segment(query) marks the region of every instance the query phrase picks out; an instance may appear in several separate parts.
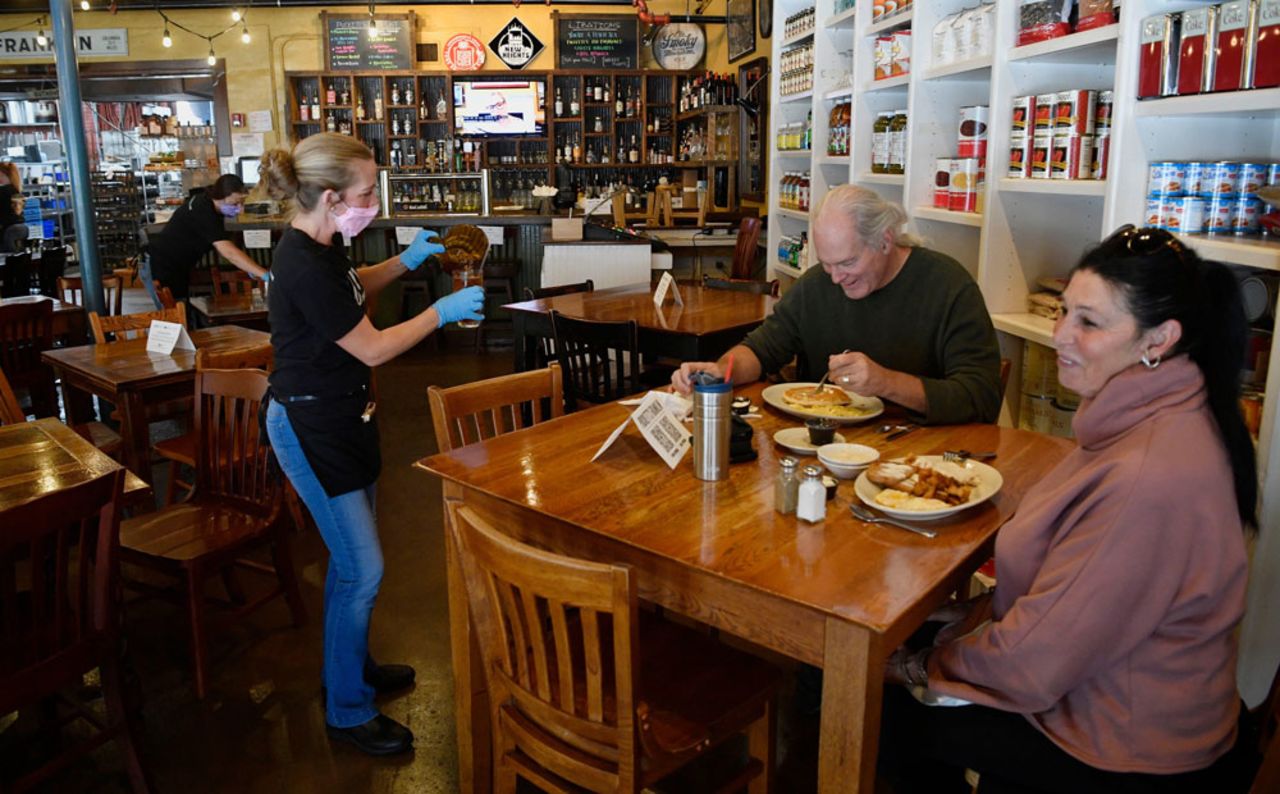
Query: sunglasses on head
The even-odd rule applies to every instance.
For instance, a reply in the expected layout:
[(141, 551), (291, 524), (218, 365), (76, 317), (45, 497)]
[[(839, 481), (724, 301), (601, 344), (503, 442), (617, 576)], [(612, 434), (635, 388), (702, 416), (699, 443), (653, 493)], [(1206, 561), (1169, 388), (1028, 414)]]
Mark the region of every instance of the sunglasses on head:
[(1106, 245), (1118, 245), (1123, 244), (1130, 253), (1141, 256), (1153, 255), (1165, 248), (1171, 249), (1181, 262), (1186, 263), (1184, 255), (1185, 245), (1168, 231), (1153, 227), (1137, 227), (1126, 223), (1104, 241)]

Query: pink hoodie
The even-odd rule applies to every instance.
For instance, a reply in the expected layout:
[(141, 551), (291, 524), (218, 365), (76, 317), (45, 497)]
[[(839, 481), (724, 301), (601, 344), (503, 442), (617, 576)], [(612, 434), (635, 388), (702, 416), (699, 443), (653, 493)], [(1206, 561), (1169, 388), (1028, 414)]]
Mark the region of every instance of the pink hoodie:
[(1233, 631), (1244, 613), (1247, 558), (1229, 461), (1207, 403), (1202, 373), (1186, 356), (1176, 356), (1152, 371), (1138, 364), (1116, 375), (1094, 399), (1083, 402), (1073, 423), (1079, 446), (1022, 501), (1015, 516), (1001, 529), (996, 546), (998, 581), (990, 624), (934, 652), (929, 663), (930, 690), (1023, 715), (1063, 750), (1091, 766), (1111, 771), (1169, 774), (1205, 768), (1230, 748), (1235, 738), (1238, 703), (1234, 675), (1238, 645)]

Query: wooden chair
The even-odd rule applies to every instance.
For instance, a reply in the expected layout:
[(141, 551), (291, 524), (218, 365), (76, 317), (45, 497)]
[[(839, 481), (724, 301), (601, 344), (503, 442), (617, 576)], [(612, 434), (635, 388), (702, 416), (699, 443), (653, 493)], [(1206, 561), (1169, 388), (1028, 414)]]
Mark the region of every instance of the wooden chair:
[(156, 281), (156, 297), (159, 301), (162, 309), (173, 309), (177, 307), (178, 303), (169, 287), (161, 285)]
[[(123, 439), (118, 433), (100, 422), (91, 422), (71, 425), (72, 430), (87, 440), (104, 453), (113, 457), (117, 456), (123, 447)], [(26, 413), (21, 407), (2, 368), (0, 371), (0, 426), (26, 422)]]
[(86, 482), (45, 496), (8, 510), (0, 537), (0, 679), (0, 714), (39, 703), (63, 691), (80, 691), (85, 674), (99, 667), (106, 720), (77, 700), (65, 698), (74, 711), (65, 722), (83, 718), (97, 730), (92, 737), (78, 741), (50, 761), (16, 781), (15, 790), (40, 784), (77, 755), (89, 752), (112, 738), (118, 740), (125, 756), (125, 767), (135, 793), (152, 789), (139, 757), (133, 722), (138, 709), (127, 706), (121, 672), (122, 645), (119, 632), (118, 541), (119, 504), (124, 478), (121, 468)]
[(658, 185), (656, 189), (657, 215), (657, 226), (663, 228), (674, 228), (677, 220), (691, 220), (698, 228), (706, 227), (706, 218), (711, 200), (711, 190), (704, 190), (698, 207), (674, 209), (673, 194), (685, 195), (683, 185), (677, 184), (669, 185)]
[(780, 284), (778, 280), (768, 281), (758, 281), (747, 279), (723, 279), (704, 275), (702, 287), (709, 289), (735, 291), (778, 297)]
[[(104, 276), (102, 280), (105, 296), (107, 315), (118, 315), (122, 314), (123, 280), (117, 276)], [(81, 277), (57, 277), (57, 297), (64, 302), (83, 306), (83, 281)]]
[(28, 303), (19, 303), (0, 306), (0, 367), (6, 374), (13, 390), (26, 390), (29, 395), (33, 413), (39, 418), (58, 415), (58, 407), (53, 373), (42, 360), (42, 352), (53, 347), (52, 301), (40, 300)]
[(548, 420), (563, 415), (564, 398), (560, 366), (552, 362), (547, 368), (498, 377), (447, 388), (430, 386), (427, 392), (439, 451), (444, 452)]
[[(183, 435), (159, 441), (153, 445), (153, 451), (161, 458), (171, 462), (164, 504), (174, 504), (179, 487), (188, 497), (195, 489), (195, 479), (184, 480), (179, 477), (179, 467), (184, 466), (194, 469), (196, 464), (198, 437), (194, 429)], [(268, 371), (272, 368), (274, 351), (270, 344), (222, 351), (196, 350), (196, 372), (208, 369), (259, 369)]]
[(224, 269), (216, 265), (210, 268), (210, 273), (215, 296), (220, 295), (247, 295), (256, 289), (259, 282), (247, 273), (238, 269)]
[(730, 738), (746, 733), (751, 758), (744, 770), (717, 790), (765, 792), (772, 788), (775, 699), (781, 676), (770, 664), (672, 622), (647, 618), (637, 610), (637, 586), (629, 567), (585, 561), (540, 550), (503, 535), (469, 508), (450, 501), (448, 523), (463, 575), (478, 647), (488, 685), (495, 763), (495, 793), (515, 792), (520, 777), (548, 791), (639, 792)]
[[(212, 574), (221, 572), (230, 600), (222, 603), (231, 619), (240, 618), (278, 596), (285, 596), (296, 627), (305, 621), (305, 610), (298, 588), (286, 531), (281, 520), (282, 494), (280, 476), (265, 435), (260, 437), (257, 414), (268, 383), (266, 371), (205, 369), (196, 373), (195, 427), (198, 439), (196, 489), (190, 500), (123, 522), (121, 529), (122, 560), (174, 578), (182, 588), (161, 590), (133, 580), (128, 584), (136, 590), (170, 597), (185, 603), (189, 618), (195, 693), (202, 700), (207, 690), (206, 615), (205, 580)], [(275, 576), (275, 585), (252, 600), (245, 599), (227, 572), (232, 566)], [(244, 558), (247, 553), (262, 547), (271, 548), (271, 566)]]
[(149, 332), (151, 321), (156, 320), (175, 322), (187, 327), (186, 307), (185, 303), (178, 303), (174, 308), (133, 314), (102, 316), (95, 312), (89, 312), (89, 319), (95, 342), (99, 344), (138, 338), (146, 338)]
[[(534, 289), (526, 286), (523, 291), (524, 300), (542, 299), (581, 292), (594, 292), (594, 281), (589, 279), (582, 282)], [(526, 349), (525, 369), (537, 369), (545, 367), (548, 363), (556, 359), (554, 341), (551, 337), (542, 337), (537, 343), (528, 345)]]
[(4, 260), (3, 266), (0, 270), (0, 297), (19, 297), (31, 294), (31, 287), (33, 279), (33, 261), (30, 253), (25, 251), (20, 253), (12, 253), (7, 255)]
[(551, 316), (556, 357), (563, 371), (567, 411), (577, 410), (579, 401), (598, 404), (609, 402), (641, 391), (638, 328), (635, 320), (613, 322), (595, 321), (567, 317), (553, 310)]
[(732, 279), (751, 279), (755, 273), (755, 267), (760, 255), (758, 248), (758, 241), (761, 229), (761, 220), (757, 217), (744, 217), (740, 222), (733, 260), (731, 266), (730, 274)]

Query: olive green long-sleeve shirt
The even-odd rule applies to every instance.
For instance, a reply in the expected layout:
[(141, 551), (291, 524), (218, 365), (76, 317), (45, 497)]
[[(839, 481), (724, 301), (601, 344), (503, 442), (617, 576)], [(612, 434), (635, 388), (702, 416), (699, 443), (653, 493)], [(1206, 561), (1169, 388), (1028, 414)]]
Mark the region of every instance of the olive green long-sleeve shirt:
[(743, 341), (761, 362), (764, 373), (775, 372), (797, 355), (804, 371), (814, 376), (827, 370), (828, 357), (848, 350), (865, 354), (880, 366), (921, 377), (929, 406), (923, 421), (933, 424), (996, 421), (1001, 397), (999, 381), (1000, 354), (994, 329), (978, 286), (959, 263), (942, 253), (915, 247), (898, 275), (888, 285), (860, 300), (849, 299), (820, 267), (810, 268), (775, 306), (773, 314)]

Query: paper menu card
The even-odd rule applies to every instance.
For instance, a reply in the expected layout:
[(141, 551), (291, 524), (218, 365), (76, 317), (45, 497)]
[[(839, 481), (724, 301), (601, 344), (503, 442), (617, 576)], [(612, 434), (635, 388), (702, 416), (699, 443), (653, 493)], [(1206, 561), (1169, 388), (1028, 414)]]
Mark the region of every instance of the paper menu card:
[(613, 431), (591, 459), (593, 463), (615, 442), (629, 423), (634, 422), (647, 442), (673, 470), (691, 446), (690, 434), (681, 421), (673, 415), (664, 402), (662, 392), (650, 391), (631, 414)]
[(153, 320), (148, 331), (147, 351), (162, 354), (171, 354), (174, 349), (178, 349), (194, 351), (196, 349), (185, 327), (179, 323), (168, 322), (159, 320)]
[(661, 307), (665, 300), (669, 290), (671, 292), (677, 305), (683, 306), (684, 302), (681, 295), (679, 288), (674, 279), (669, 272), (665, 272), (661, 277), (658, 284), (655, 289), (653, 299), (655, 306)]

